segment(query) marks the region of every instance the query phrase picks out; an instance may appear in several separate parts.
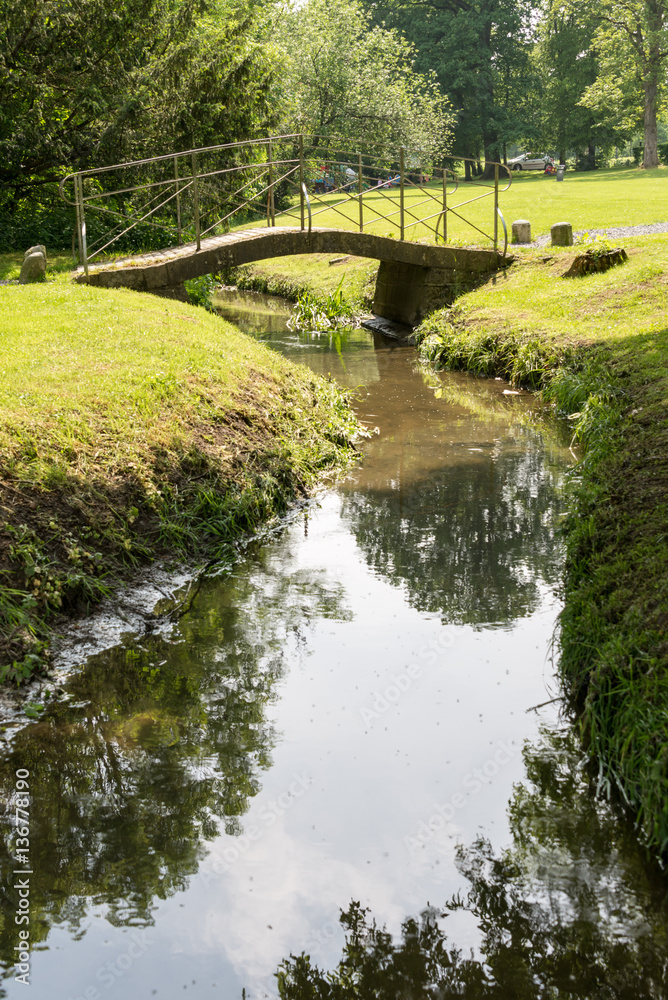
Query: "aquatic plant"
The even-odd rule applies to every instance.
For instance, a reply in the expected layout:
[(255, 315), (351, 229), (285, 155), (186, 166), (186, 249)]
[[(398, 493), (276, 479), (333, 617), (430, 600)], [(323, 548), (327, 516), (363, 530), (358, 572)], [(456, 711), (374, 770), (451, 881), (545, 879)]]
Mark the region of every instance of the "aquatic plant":
[(320, 332), (343, 328), (356, 328), (359, 324), (352, 306), (348, 301), (342, 289), (344, 278), (342, 278), (336, 289), (325, 297), (320, 296), (311, 290), (306, 290), (299, 294), (293, 313), (288, 322), (289, 328), (295, 331), (304, 332)]

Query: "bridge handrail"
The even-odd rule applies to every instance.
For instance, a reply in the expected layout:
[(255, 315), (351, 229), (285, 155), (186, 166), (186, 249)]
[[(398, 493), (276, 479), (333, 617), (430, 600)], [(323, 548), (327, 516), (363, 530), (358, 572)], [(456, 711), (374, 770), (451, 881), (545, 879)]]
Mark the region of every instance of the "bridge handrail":
[[(332, 211), (363, 232), (367, 213), (367, 227), (384, 221), (398, 227), (402, 241), (408, 230), (420, 227), (438, 241), (448, 242), (448, 215), (458, 218), (499, 248), (498, 222), (500, 217), (505, 234), (504, 257), (507, 250), (507, 229), (499, 205), (499, 196), (512, 185), (512, 174), (504, 164), (486, 161), (484, 178), (472, 180), (467, 164), (478, 164), (477, 160), (450, 153), (439, 157), (444, 166), (437, 166), (420, 151), (390, 150), (381, 143), (371, 143), (355, 155), (342, 149), (337, 138), (290, 133), (239, 142), (225, 143), (69, 173), (58, 182), (62, 200), (75, 208), (80, 260), (87, 275), (90, 262), (141, 223), (176, 236), (177, 246), (191, 232), (199, 251), (202, 237), (217, 230), (228, 231), (234, 215), (243, 218), (246, 226), (248, 213), (266, 215), (266, 226), (275, 227), (277, 218), (295, 218), (305, 230), (307, 209), (310, 233), (314, 216)], [(492, 195), (494, 199), (493, 233), (487, 232), (457, 210)], [(117, 220), (113, 228), (87, 246), (86, 211), (109, 215)], [(467, 180), (485, 191), (453, 206), (451, 200), (460, 189), (459, 164), (465, 164)], [(239, 163), (204, 164), (203, 159), (248, 149), (264, 151)], [(102, 178), (115, 170), (124, 174), (120, 186), (104, 185)], [(276, 195), (280, 192), (289, 203), (292, 190), (298, 201), (276, 209)], [(244, 183), (233, 190), (226, 190), (227, 179), (239, 174)], [(417, 189), (425, 196), (406, 205), (406, 190)], [(132, 173), (149, 167), (149, 175), (132, 185)], [(166, 164), (173, 164), (173, 176), (155, 176)], [(383, 212), (376, 196), (391, 203), (392, 211)], [(180, 161), (189, 160), (188, 172), (181, 176)], [(358, 215), (357, 222), (347, 214), (352, 205)], [(431, 184), (424, 167), (434, 182), (441, 175), (442, 184)], [(203, 225), (204, 217), (211, 214), (214, 220)], [(73, 185), (73, 198), (67, 197), (69, 184)], [(306, 181), (310, 178), (312, 188), (310, 196)], [(418, 212), (429, 204), (433, 210)], [(344, 183), (334, 184), (338, 174)], [(503, 187), (502, 172), (508, 175)], [(390, 189), (398, 186), (398, 196)]]

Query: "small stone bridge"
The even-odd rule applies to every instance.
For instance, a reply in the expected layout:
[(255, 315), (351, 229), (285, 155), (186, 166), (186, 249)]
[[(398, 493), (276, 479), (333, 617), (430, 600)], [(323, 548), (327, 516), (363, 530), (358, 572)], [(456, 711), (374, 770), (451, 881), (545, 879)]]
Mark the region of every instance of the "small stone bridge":
[(417, 324), (425, 315), (450, 301), (456, 292), (475, 285), (502, 266), (508, 259), (495, 250), (468, 249), (411, 242), (345, 229), (314, 228), (310, 231), (295, 227), (242, 230), (201, 240), (200, 247), (190, 244), (97, 265), (78, 275), (77, 281), (99, 287), (114, 288), (122, 287), (187, 300), (184, 281), (206, 274), (218, 273), (228, 268), (268, 258), (300, 254), (320, 253), (372, 258), (380, 261), (373, 306), (375, 315), (409, 326)]
[[(471, 182), (472, 162), (452, 154), (429, 155), (402, 147), (351, 152), (336, 147), (334, 139), (294, 134), (196, 149), (72, 173), (60, 181), (61, 197), (75, 209), (80, 260), (83, 271), (76, 280), (103, 287), (125, 287), (185, 299), (185, 280), (257, 260), (296, 254), (321, 253), (373, 258), (380, 261), (374, 304), (376, 315), (412, 326), (427, 313), (453, 299), (455, 291), (472, 286), (506, 262), (507, 233), (498, 196), (511, 185), (511, 173), (500, 163), (487, 163), (486, 178)], [(451, 223), (468, 226), (493, 245), (491, 250), (461, 249), (447, 246)], [(152, 243), (171, 248), (110, 262), (105, 256), (132, 240), (140, 243), (149, 236)], [(487, 198), (492, 217), (486, 233), (477, 212), (475, 222), (461, 213), (465, 207)], [(242, 228), (250, 219), (266, 216), (266, 228)], [(504, 228), (503, 253), (499, 253), (499, 223)], [(380, 225), (389, 227), (389, 236), (374, 235)], [(320, 215), (327, 228), (312, 225)]]

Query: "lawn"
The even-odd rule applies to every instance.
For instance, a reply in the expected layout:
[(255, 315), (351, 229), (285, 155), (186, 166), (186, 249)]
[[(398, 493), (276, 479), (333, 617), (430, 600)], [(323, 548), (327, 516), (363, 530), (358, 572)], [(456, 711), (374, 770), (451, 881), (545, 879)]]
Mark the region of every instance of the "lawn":
[[(668, 221), (668, 167), (648, 171), (632, 168), (603, 170), (587, 173), (567, 173), (564, 182), (558, 182), (552, 177), (531, 173), (513, 174), (512, 186), (499, 199), (509, 230), (513, 220), (522, 218), (531, 220), (534, 238), (548, 233), (554, 222), (569, 221), (575, 230), (601, 229)], [(333, 291), (343, 276), (345, 293), (351, 302), (368, 306), (373, 294), (373, 273), (376, 263), (360, 258), (339, 259), (326, 255), (301, 255), (265, 260), (241, 270), (241, 285), (294, 298), (306, 287), (315, 286), (323, 295)], [(326, 207), (341, 199), (330, 195), (314, 206), (313, 225), (358, 229), (358, 204), (352, 201), (336, 210)], [(399, 236), (398, 225), (382, 221), (374, 221), (373, 207), (378, 211), (397, 212), (399, 195), (395, 188), (384, 195), (372, 190), (364, 194), (370, 205), (365, 210), (365, 228), (369, 222), (369, 232)], [(481, 234), (450, 214), (449, 219), (449, 242), (488, 246)], [(488, 196), (463, 210), (476, 225), (490, 233), (494, 201)], [(556, 314), (569, 311), (568, 296), (558, 284), (551, 294), (550, 309)], [(426, 197), (425, 189), (407, 188), (406, 207), (418, 215), (416, 205)], [(457, 196), (448, 200), (451, 206), (490, 189), (483, 187), (473, 190), (462, 185)], [(424, 227), (415, 227), (406, 237), (433, 241), (433, 235)], [(298, 225), (298, 219), (284, 215), (277, 217), (277, 224)], [(432, 183), (428, 188), (434, 196), (440, 197), (440, 186)], [(423, 211), (428, 215), (437, 203), (431, 201)], [(512, 253), (526, 255), (526, 250), (513, 248)], [(648, 269), (655, 266), (646, 257)]]
[[(531, 223), (534, 238), (548, 233), (553, 223), (563, 221), (570, 222), (575, 230), (635, 225), (668, 221), (668, 167), (660, 167), (652, 170), (614, 168), (582, 173), (567, 172), (563, 182), (536, 172), (513, 173), (511, 188), (500, 194), (500, 207), (509, 230), (514, 219), (528, 219)], [(448, 206), (490, 236), (493, 232), (493, 200), (489, 184), (462, 182), (456, 192), (448, 195)], [(397, 188), (381, 191), (372, 189), (364, 193), (364, 228), (372, 233), (399, 236), (399, 192)], [(359, 227), (359, 209), (356, 198), (334, 208), (342, 199), (337, 195), (311, 196), (313, 226), (355, 229)], [(405, 210), (422, 219), (439, 211), (442, 188), (441, 182), (432, 182), (423, 188), (406, 186)], [(485, 244), (484, 237), (452, 212), (448, 217), (448, 241)], [(406, 239), (431, 239), (435, 237), (426, 226), (416, 225), (406, 231)], [(289, 225), (300, 224), (295, 216), (277, 215), (277, 224)], [(415, 221), (407, 215), (406, 224)], [(475, 197), (481, 199), (464, 205)]]

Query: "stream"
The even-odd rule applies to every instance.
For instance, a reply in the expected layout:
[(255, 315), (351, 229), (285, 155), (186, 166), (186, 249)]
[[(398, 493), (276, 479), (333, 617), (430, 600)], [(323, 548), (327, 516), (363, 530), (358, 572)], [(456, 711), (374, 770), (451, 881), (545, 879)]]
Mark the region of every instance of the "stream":
[[(668, 918), (665, 876), (647, 862), (630, 825), (602, 800), (561, 707), (552, 646), (559, 610), (566, 478), (574, 460), (562, 430), (547, 420), (535, 398), (502, 382), (420, 369), (413, 350), (361, 329), (340, 337), (292, 334), (285, 325), (290, 308), (278, 298), (226, 291), (217, 298), (219, 312), (275, 350), (357, 391), (356, 410), (372, 435), (360, 445), (362, 462), (251, 543), (238, 564), (206, 579), (188, 615), (161, 632), (124, 631), (109, 649), (84, 656), (67, 677), (64, 695), (0, 746), (0, 780), (9, 818), (22, 794), (16, 778), (28, 774), (30, 838), (23, 866), (15, 859), (15, 828), (5, 824), (2, 856), (1, 997), (24, 996), (14, 959), (22, 927), (30, 927), (30, 1000), (179, 997), (257, 1000), (278, 995), (278, 968), (284, 997), (315, 996), (309, 985), (342, 981), (341, 952), (355, 939), (360, 980), (384, 997), (666, 998)], [(29, 925), (15, 923), (22, 881), (29, 881)]]

